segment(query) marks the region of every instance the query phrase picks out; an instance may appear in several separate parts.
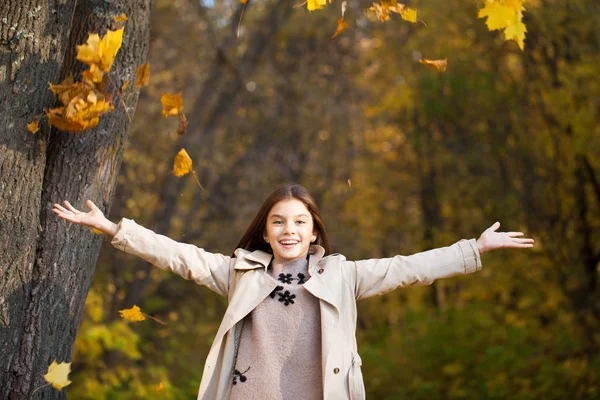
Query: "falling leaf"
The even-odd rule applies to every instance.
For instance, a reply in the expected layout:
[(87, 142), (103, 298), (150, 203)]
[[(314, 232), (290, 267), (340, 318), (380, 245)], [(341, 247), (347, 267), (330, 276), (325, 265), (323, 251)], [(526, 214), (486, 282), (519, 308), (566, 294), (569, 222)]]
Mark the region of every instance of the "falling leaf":
[(349, 178), (348, 177), (347, 182), (348, 186), (351, 187), (351, 179)]
[(401, 18), (406, 21), (414, 23), (418, 22), (417, 21), (417, 11), (411, 8), (405, 7), (400, 12)]
[(124, 22), (128, 20), (128, 17), (124, 13), (120, 15), (115, 17), (114, 20), (116, 22)]
[(148, 85), (149, 84), (149, 80), (150, 66), (149, 62), (146, 62), (138, 67), (137, 70), (137, 74), (136, 87), (144, 87)]
[(99, 51), (101, 59), (101, 63), (100, 67), (107, 73), (111, 68), (117, 53), (121, 46), (123, 37), (124, 28), (121, 28), (115, 31), (108, 30), (106, 34), (100, 42)]
[(403, 4), (399, 3), (395, 0), (381, 0), (381, 3), (374, 3), (367, 11), (375, 13), (376, 18), (381, 22), (389, 20), (392, 13), (401, 14), (407, 7)]
[(89, 86), (93, 86), (97, 83), (101, 83), (104, 79), (104, 73), (96, 64), (92, 64), (89, 69), (82, 72), (83, 82)]
[(121, 91), (122, 91), (126, 90), (129, 85), (129, 80), (125, 80), (121, 87)]
[(310, 11), (312, 11), (323, 8), (327, 3), (327, 0), (307, 0), (307, 9)]
[(95, 65), (105, 72), (109, 71), (113, 63), (117, 53), (122, 44), (124, 27), (115, 31), (109, 30), (101, 40), (98, 34), (89, 34), (87, 42), (85, 44), (77, 46), (77, 60), (89, 65)]
[[(156, 392), (159, 393), (163, 392), (165, 387), (163, 382), (161, 380), (161, 382), (157, 384), (156, 388)], [(240, 0), (243, 1), (245, 4), (245, 0)]]
[(337, 25), (336, 30), (332, 37), (331, 36), (332, 40), (334, 38), (347, 28), (348, 28), (349, 25), (348, 24), (344, 19), (342, 16), (341, 18), (337, 20)]
[(35, 120), (28, 124), (27, 123), (27, 127), (28, 131), (34, 134), (39, 131), (39, 121), (38, 121)]
[(527, 30), (522, 21), (524, 8), (523, 6), (524, 0), (485, 0), (485, 4), (483, 8), (479, 10), (478, 18), (486, 18), (486, 24), (489, 30), (504, 30), (505, 40), (515, 40), (522, 50), (524, 47), (524, 41)]
[(133, 307), (129, 309), (119, 310), (119, 313), (121, 317), (127, 320), (134, 322), (136, 322), (145, 320), (145, 317), (138, 306), (134, 305)]
[(437, 60), (433, 60), (421, 59), (420, 62), (422, 64), (430, 65), (436, 68), (439, 72), (443, 72), (446, 70), (447, 64), (447, 58), (443, 59)]
[(105, 233), (100, 230), (96, 228), (91, 228), (91, 231), (96, 234), (101, 235), (102, 235), (103, 233)]
[(99, 48), (100, 38), (98, 34), (93, 33), (88, 35), (87, 41), (85, 44), (76, 46), (77, 52), (76, 59), (84, 63), (89, 65), (94, 64), (99, 64), (101, 59), (99, 53)]
[[(246, 4), (247, 2), (247, 0), (240, 0), (241, 5), (242, 4)], [(162, 385), (162, 382), (161, 383)]]
[(185, 149), (181, 149), (179, 153), (175, 156), (173, 174), (178, 177), (186, 175), (192, 171), (192, 160), (189, 156)]
[(165, 117), (178, 115), (182, 110), (182, 96), (181, 98), (182, 92), (174, 95), (167, 93), (162, 94), (161, 98), (161, 102), (163, 106), (162, 115)]
[(63, 387), (67, 386), (72, 382), (67, 378), (71, 370), (71, 363), (56, 363), (55, 359), (48, 368), (48, 372), (43, 377), (45, 380), (58, 390), (62, 390)]
[(526, 27), (521, 21), (515, 24), (507, 27), (504, 31), (505, 36), (505, 40), (515, 40), (522, 51), (524, 48), (524, 43), (525, 35), (527, 31)]
[(188, 122), (187, 124), (187, 119), (184, 113), (180, 113), (179, 116), (179, 124), (177, 132), (177, 134), (182, 135), (186, 133)]

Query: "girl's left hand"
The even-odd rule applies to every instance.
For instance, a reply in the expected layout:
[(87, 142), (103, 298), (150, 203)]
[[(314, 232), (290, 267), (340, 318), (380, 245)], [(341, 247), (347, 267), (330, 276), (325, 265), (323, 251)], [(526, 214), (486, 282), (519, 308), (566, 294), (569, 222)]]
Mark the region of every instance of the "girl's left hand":
[(477, 243), (480, 254), (496, 249), (507, 248), (532, 248), (533, 246), (534, 240), (530, 238), (521, 238), (524, 234), (521, 232), (495, 232), (500, 227), (500, 223), (496, 222), (489, 228), (485, 230), (477, 241)]

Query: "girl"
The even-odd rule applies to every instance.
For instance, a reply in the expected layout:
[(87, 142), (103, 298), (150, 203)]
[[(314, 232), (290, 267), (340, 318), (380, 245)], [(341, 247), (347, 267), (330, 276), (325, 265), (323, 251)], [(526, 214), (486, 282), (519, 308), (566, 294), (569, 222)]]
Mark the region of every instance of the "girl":
[(90, 212), (82, 213), (65, 200), (65, 207), (55, 204), (52, 211), (68, 221), (98, 229), (114, 237), (111, 242), (116, 248), (144, 259), (161, 269), (170, 270), (228, 298), (229, 304), (206, 361), (197, 399), (325, 399), (356, 400), (366, 398), (355, 334), (357, 313), (356, 301), (389, 292), (401, 286), (427, 285), (438, 279), (481, 270), (481, 253), (500, 248), (532, 248), (534, 242), (520, 232), (496, 233), (500, 225), (497, 221), (477, 239), (462, 240), (450, 246), (408, 256), (348, 262), (341, 254), (330, 254), (328, 237), (315, 202), (301, 185), (290, 185), (276, 190), (267, 198), (231, 256), (210, 253), (191, 245), (177, 242), (137, 225), (133, 220), (123, 218), (118, 225), (109, 221), (91, 201), (87, 201)]

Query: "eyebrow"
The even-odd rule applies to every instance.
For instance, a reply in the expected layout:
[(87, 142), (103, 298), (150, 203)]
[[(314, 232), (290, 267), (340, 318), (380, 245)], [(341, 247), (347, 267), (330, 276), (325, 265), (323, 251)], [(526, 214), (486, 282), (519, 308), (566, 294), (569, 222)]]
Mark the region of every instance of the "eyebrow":
[[(274, 214), (269, 217), (270, 218), (278, 218), (285, 219), (285, 217), (281, 215), (275, 214)], [(302, 217), (307, 217), (308, 219), (308, 215), (306, 214), (299, 214), (295, 216), (295, 218)]]

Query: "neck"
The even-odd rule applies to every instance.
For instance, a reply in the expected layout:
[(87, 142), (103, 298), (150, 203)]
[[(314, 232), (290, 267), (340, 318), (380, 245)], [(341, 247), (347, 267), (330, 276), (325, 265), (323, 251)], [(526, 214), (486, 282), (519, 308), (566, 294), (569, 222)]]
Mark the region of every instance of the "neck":
[(276, 257), (273, 258), (273, 264), (282, 266), (284, 267), (301, 263), (306, 262), (306, 261), (308, 257), (308, 253), (300, 257), (293, 259), (283, 259)]

